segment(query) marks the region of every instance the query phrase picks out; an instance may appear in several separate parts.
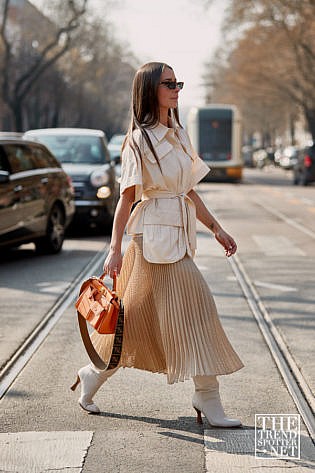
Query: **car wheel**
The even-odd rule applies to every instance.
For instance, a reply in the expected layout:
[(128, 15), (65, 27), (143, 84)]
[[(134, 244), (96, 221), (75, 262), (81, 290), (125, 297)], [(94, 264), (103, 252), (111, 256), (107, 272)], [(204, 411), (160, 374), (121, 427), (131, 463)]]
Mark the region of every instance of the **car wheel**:
[(62, 248), (65, 232), (65, 220), (64, 213), (61, 207), (55, 204), (52, 209), (49, 217), (47, 225), (47, 229), (45, 237), (41, 238), (35, 242), (37, 253), (48, 254), (55, 254), (59, 252)]

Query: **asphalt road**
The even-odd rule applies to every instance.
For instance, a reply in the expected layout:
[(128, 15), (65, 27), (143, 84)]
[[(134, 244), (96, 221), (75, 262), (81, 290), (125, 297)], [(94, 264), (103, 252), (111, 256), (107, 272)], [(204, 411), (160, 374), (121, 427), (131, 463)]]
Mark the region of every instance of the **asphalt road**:
[[(94, 397), (102, 411), (100, 416), (89, 416), (77, 406), (78, 394), (69, 390), (78, 368), (88, 362), (79, 337), (74, 310), (71, 304), (17, 378), (1, 401), (0, 472), (12, 471), (26, 473), (50, 471), (94, 473), (113, 472), (187, 473), (218, 472), (282, 472), (287, 469), (294, 472), (315, 471), (315, 450), (302, 421), (301, 428), (301, 458), (261, 460), (254, 457), (254, 438), (255, 414), (297, 414), (297, 409), (263, 338), (230, 264), (215, 240), (199, 224), (196, 262), (212, 290), (222, 322), (234, 346), (245, 364), (242, 370), (229, 376), (220, 377), (222, 399), (228, 415), (241, 417), (243, 428), (235, 430), (213, 429), (206, 422), (202, 428), (196, 424), (191, 403), (193, 384), (191, 380), (169, 386), (163, 376), (131, 369), (119, 370)], [(315, 187), (292, 187), (290, 174), (274, 168), (261, 170), (246, 170), (243, 184), (201, 183), (198, 188), (201, 196), (223, 225), (238, 241), (238, 256), (269, 314), (310, 388), (314, 391), (315, 367), (314, 327), (315, 247)], [(98, 252), (101, 265), (108, 240), (101, 235), (67, 239), (62, 255), (47, 257), (35, 257), (31, 244), (6, 253), (0, 271), (1, 365), (5, 364), (67, 288)]]

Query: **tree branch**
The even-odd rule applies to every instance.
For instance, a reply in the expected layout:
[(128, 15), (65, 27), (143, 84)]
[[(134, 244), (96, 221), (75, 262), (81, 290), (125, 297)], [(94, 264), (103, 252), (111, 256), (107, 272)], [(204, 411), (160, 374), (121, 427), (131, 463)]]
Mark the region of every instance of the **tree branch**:
[[(55, 39), (46, 46), (40, 54), (40, 56), (33, 66), (26, 73), (22, 75), (16, 83), (14, 89), (14, 94), (17, 96), (22, 96), (26, 94), (20, 94), (20, 90), (23, 86), (23, 85), (29, 81), (31, 86), (35, 76), (37, 80), (37, 78), (41, 75), (41, 71), (46, 69), (46, 67), (42, 67), (42, 63), (43, 64), (49, 52), (57, 46), (59, 42), (62, 35), (67, 33), (67, 40), (66, 38), (67, 48), (65, 49), (63, 48), (59, 51), (48, 61), (49, 65), (50, 65), (57, 61), (62, 55), (60, 51), (64, 52), (69, 46), (68, 41), (70, 41), (70, 33), (78, 27), (78, 19), (85, 13), (87, 0), (84, 0), (83, 8), (76, 10), (74, 6), (74, 3), (70, 0), (69, 5), (73, 11), (73, 15), (70, 19), (67, 25), (61, 28), (57, 33)], [(24, 90), (29, 90), (30, 88), (27, 84), (24, 88)]]
[(7, 20), (8, 13), (8, 9), (10, 0), (5, 0), (3, 11), (3, 17), (1, 27), (1, 37), (4, 38), (4, 34)]
[(16, 97), (18, 97), (18, 99), (22, 101), (32, 87), (34, 83), (51, 65), (55, 62), (68, 50), (70, 45), (71, 40), (68, 36), (66, 43), (62, 49), (53, 57), (49, 60), (43, 64), (37, 70), (32, 77), (32, 80), (29, 81)]
[(7, 38), (5, 33), (8, 16), (8, 11), (10, 0), (5, 0), (4, 8), (3, 11), (3, 15), (0, 33), (4, 46), (4, 57), (2, 69), (2, 78), (3, 76), (2, 85), (2, 91), (3, 99), (5, 103), (9, 104), (11, 103), (9, 93), (9, 66), (11, 58), (11, 46)]

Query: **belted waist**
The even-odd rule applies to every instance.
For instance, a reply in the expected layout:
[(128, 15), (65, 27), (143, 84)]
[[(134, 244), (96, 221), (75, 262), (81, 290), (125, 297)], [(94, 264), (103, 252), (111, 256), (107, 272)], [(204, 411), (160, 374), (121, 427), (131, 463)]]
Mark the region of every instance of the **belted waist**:
[(143, 192), (141, 201), (146, 200), (158, 198), (164, 199), (171, 198), (169, 199), (176, 198), (186, 198), (190, 200), (191, 200), (186, 193), (175, 193), (168, 191), (163, 191), (159, 190), (157, 191), (153, 190), (151, 191)]
[(193, 258), (196, 247), (196, 211), (194, 203), (186, 193), (178, 193), (160, 190), (151, 190), (143, 193), (141, 201), (135, 208), (128, 221), (127, 229), (129, 235), (143, 234), (143, 254), (146, 259), (151, 262), (161, 263), (174, 262), (184, 257), (186, 253)]
[[(196, 218), (195, 205), (189, 196), (185, 193), (174, 193), (169, 191), (165, 191), (159, 190), (158, 191), (153, 190), (142, 193), (142, 201), (147, 201), (153, 199), (178, 199), (179, 203), (179, 208), (181, 216), (181, 226), (183, 227), (187, 251), (190, 256), (193, 256), (196, 248)], [(174, 219), (171, 213), (169, 215), (169, 223), (170, 225), (174, 224)]]

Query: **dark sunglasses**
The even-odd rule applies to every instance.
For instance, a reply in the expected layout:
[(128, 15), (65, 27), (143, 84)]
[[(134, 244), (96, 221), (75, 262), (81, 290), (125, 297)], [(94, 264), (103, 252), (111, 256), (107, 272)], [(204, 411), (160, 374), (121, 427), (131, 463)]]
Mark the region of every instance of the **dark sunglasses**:
[(182, 89), (183, 89), (184, 83), (185, 82), (168, 81), (164, 81), (159, 84), (161, 84), (165, 85), (168, 89), (173, 90), (177, 88)]

